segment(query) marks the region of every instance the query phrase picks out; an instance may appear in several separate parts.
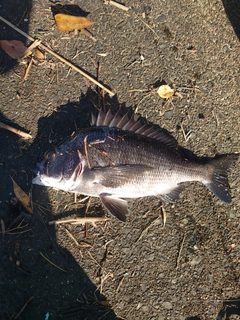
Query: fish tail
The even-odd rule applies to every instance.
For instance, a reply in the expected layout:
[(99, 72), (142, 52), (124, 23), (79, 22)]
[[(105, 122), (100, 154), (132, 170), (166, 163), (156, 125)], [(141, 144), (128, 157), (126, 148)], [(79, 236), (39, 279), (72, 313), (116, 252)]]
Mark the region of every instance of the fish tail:
[(226, 203), (229, 204), (231, 201), (230, 189), (228, 179), (228, 172), (230, 167), (234, 165), (234, 164), (237, 160), (239, 156), (239, 154), (232, 154), (224, 156), (223, 156), (219, 158), (211, 160), (209, 163), (213, 169), (212, 172), (211, 182), (204, 182), (204, 185), (210, 190), (221, 200)]

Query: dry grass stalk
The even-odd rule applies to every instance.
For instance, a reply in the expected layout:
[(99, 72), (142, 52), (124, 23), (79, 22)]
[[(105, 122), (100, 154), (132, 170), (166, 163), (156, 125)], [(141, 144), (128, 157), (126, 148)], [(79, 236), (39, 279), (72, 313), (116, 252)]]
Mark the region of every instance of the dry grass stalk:
[(87, 161), (88, 167), (90, 170), (91, 168), (91, 167), (88, 155), (87, 141), (88, 135), (84, 138), (84, 148)]
[(17, 320), (22, 313), (25, 309), (30, 301), (33, 300), (34, 297), (32, 297), (34, 296), (30, 297), (21, 309), (18, 314), (14, 317), (13, 316), (13, 320)]
[(165, 227), (166, 223), (166, 212), (163, 206), (161, 206), (161, 208), (163, 219), (163, 227)]
[(30, 72), (31, 67), (33, 62), (33, 58), (32, 56), (28, 65), (23, 79), (26, 80)]
[(81, 218), (72, 219), (60, 220), (51, 221), (47, 224), (51, 225), (58, 224), (70, 223), (74, 225), (76, 224), (80, 224), (84, 225), (87, 222), (93, 224), (97, 222), (105, 222), (111, 219), (104, 217), (83, 217)]
[(59, 269), (60, 270), (64, 272), (68, 272), (67, 271), (58, 266), (51, 261), (41, 252), (40, 251), (40, 255), (47, 261), (52, 265)]
[(35, 40), (27, 49), (18, 60), (20, 62), (26, 57), (31, 54), (32, 50), (36, 48), (36, 47), (40, 45), (41, 41), (42, 40)]
[(65, 230), (68, 235), (74, 242), (77, 246), (80, 246), (78, 242), (74, 236), (72, 234), (66, 227)]
[(157, 218), (150, 223), (150, 225), (145, 228), (142, 232), (137, 241), (137, 242), (140, 241), (143, 236), (147, 233), (150, 228), (156, 224), (158, 224), (160, 221), (159, 217)]
[(176, 271), (178, 269), (181, 257), (181, 253), (182, 253), (183, 246), (186, 236), (186, 234), (184, 234), (184, 236), (180, 246), (179, 252), (176, 264)]
[(124, 5), (112, 0), (104, 0), (104, 4), (108, 4), (113, 6), (124, 11), (128, 11), (130, 9)]
[(20, 131), (22, 130), (16, 129), (14, 128), (1, 122), (0, 123), (0, 128), (2, 128), (14, 133), (20, 136), (25, 139), (32, 139), (32, 136), (30, 134)]

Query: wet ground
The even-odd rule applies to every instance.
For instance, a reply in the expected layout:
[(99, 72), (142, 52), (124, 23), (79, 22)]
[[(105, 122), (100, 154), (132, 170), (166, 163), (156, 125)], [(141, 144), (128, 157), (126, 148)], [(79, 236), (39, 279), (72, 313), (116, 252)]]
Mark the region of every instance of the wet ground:
[[(0, 128), (0, 217), (8, 231), (0, 236), (0, 319), (155, 319), (204, 320), (240, 319), (240, 240), (239, 160), (229, 176), (233, 200), (230, 205), (224, 204), (198, 183), (189, 185), (175, 205), (163, 203), (155, 198), (144, 198), (130, 201), (131, 212), (125, 224), (107, 215), (98, 200), (90, 202), (87, 215), (92, 216), (108, 216), (110, 220), (94, 225), (49, 225), (49, 221), (85, 215), (86, 203), (66, 193), (37, 186), (30, 186), (33, 175), (29, 168), (41, 158), (46, 150), (74, 131), (88, 126), (91, 113), (100, 105), (129, 108), (136, 111), (149, 121), (167, 130), (186, 148), (201, 156), (239, 152), (240, 133), (239, 124), (240, 111), (239, 98), (239, 5), (237, 1), (204, 0), (188, 1), (136, 1), (126, 1), (129, 11), (125, 12), (101, 1), (68, 1), (68, 5), (78, 5), (95, 24), (89, 29), (96, 41), (82, 33), (68, 32), (61, 33), (56, 29), (50, 2), (40, 1), (0, 2), (1, 15), (29, 34), (41, 36), (43, 43), (91, 75), (99, 80), (116, 94), (113, 98), (101, 95), (93, 84), (48, 53), (45, 60), (33, 65), (27, 80), (23, 81), (26, 65), (17, 63), (0, 51), (0, 121), (32, 134), (32, 141), (24, 141), (14, 134)], [(29, 220), (13, 202), (13, 188), (10, 175), (26, 193), (32, 190), (33, 215)], [(172, 84), (178, 94), (168, 101), (161, 99), (154, 90), (162, 83)], [(2, 39), (26, 40), (1, 22), (0, 29)], [(162, 206), (167, 214), (166, 226), (163, 225)], [(68, 6), (67, 10), (80, 10)]]

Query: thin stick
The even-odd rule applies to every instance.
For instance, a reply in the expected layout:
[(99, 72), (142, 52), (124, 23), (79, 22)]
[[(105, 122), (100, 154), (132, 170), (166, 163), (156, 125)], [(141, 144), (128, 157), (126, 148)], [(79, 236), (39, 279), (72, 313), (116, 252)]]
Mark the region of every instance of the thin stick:
[(73, 235), (72, 234), (66, 227), (65, 230), (69, 236), (75, 243), (77, 246), (81, 246), (80, 245)]
[(94, 41), (96, 42), (97, 40), (89, 31), (84, 28), (82, 28), (81, 31), (82, 33), (86, 35), (86, 36), (90, 38)]
[(108, 4), (114, 6), (119, 9), (123, 10), (124, 11), (128, 11), (129, 9), (129, 8), (115, 1), (109, 0), (104, 0), (104, 4)]
[(84, 146), (86, 158), (87, 160), (88, 168), (91, 169), (90, 163), (88, 155), (87, 142), (88, 134), (84, 139)]
[(33, 57), (31, 57), (30, 61), (27, 68), (23, 79), (26, 80), (29, 74), (33, 61)]
[(137, 242), (141, 240), (141, 239), (144, 235), (144, 234), (148, 232), (149, 229), (160, 221), (159, 217), (157, 218), (150, 223), (150, 225), (149, 225), (143, 230), (141, 234), (137, 240)]
[(19, 62), (29, 55), (30, 55), (32, 50), (36, 48), (36, 47), (40, 45), (41, 41), (42, 40), (35, 40), (25, 51), (18, 60)]
[(153, 32), (158, 39), (160, 38), (156, 32), (143, 20), (139, 17), (138, 17), (140, 21), (141, 21)]
[(34, 297), (32, 297), (34, 296), (30, 297), (24, 305), (19, 312), (13, 319), (14, 320), (16, 320), (18, 317), (19, 319), (19, 317), (24, 310), (27, 306), (30, 301), (33, 300)]
[(17, 134), (26, 139), (32, 139), (32, 136), (30, 134), (20, 131), (22, 130), (16, 129), (14, 128), (1, 122), (0, 123), (0, 128), (2, 128), (14, 133)]
[(101, 222), (105, 222), (111, 219), (104, 217), (84, 217), (82, 218), (72, 219), (60, 220), (50, 221), (48, 224), (50, 225), (67, 223), (76, 224), (85, 224), (87, 222), (92, 223)]
[(54, 266), (60, 270), (64, 272), (68, 272), (67, 271), (58, 266), (51, 261), (41, 252), (40, 251), (41, 256), (47, 261)]
[[(114, 93), (108, 89), (100, 83), (93, 78), (77, 67), (50, 49), (43, 44), (39, 44), (39, 47), (48, 52), (64, 63), (69, 66), (74, 70), (79, 73), (92, 82), (107, 92), (110, 96), (114, 96)], [(31, 41), (35, 41), (35, 39), (20, 29), (18, 28), (8, 21), (1, 16), (0, 15), (0, 20), (1, 20), (8, 25)]]
[(179, 265), (181, 254), (183, 247), (184, 242), (186, 237), (186, 235), (185, 233), (182, 241), (182, 242), (180, 246), (179, 252), (176, 264), (176, 270), (177, 270)]
[(166, 212), (163, 206), (161, 206), (161, 208), (163, 219), (163, 227), (165, 227), (166, 221)]

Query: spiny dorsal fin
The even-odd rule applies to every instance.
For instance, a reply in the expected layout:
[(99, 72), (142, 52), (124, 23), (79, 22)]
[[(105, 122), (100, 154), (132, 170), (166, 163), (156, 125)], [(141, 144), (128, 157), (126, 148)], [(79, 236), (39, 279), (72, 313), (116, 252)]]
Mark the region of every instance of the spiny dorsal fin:
[(175, 149), (178, 145), (176, 139), (169, 134), (165, 132), (157, 130), (151, 125), (146, 123), (144, 124), (139, 120), (139, 116), (133, 114), (130, 119), (127, 112), (122, 117), (119, 110), (114, 116), (109, 108), (106, 114), (101, 108), (98, 115), (96, 119), (96, 117), (92, 115), (91, 124), (93, 126), (102, 126), (115, 127), (123, 130), (132, 132), (146, 136), (159, 141), (163, 143), (167, 146)]

